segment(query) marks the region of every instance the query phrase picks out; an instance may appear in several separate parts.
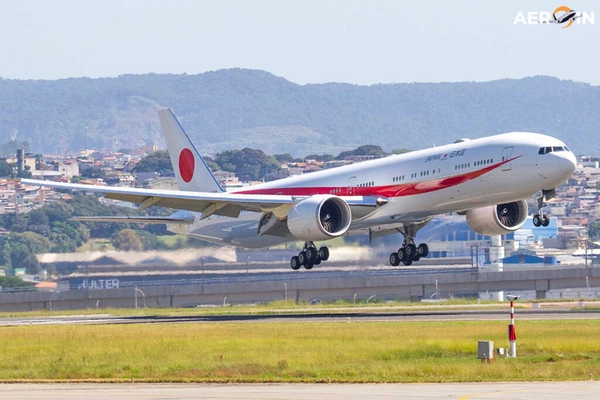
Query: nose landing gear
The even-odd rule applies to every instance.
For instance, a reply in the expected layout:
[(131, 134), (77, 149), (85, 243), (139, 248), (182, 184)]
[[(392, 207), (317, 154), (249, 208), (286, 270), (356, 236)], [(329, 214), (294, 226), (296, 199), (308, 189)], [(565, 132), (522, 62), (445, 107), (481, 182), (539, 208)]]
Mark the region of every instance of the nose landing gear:
[(535, 198), (537, 203), (538, 213), (533, 216), (533, 223), (536, 228), (541, 226), (545, 227), (549, 226), (550, 222), (550, 217), (543, 213), (543, 208), (547, 205), (546, 201), (552, 199), (556, 194), (556, 190), (543, 190), (536, 193)]

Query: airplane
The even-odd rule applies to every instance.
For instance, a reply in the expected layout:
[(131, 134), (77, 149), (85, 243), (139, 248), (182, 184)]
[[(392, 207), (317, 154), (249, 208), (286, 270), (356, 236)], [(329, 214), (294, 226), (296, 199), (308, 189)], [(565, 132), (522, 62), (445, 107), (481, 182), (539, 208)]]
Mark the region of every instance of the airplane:
[(329, 258), (328, 246), (317, 247), (315, 243), (358, 232), (368, 232), (370, 240), (398, 232), (403, 236), (402, 245), (388, 257), (391, 266), (410, 265), (429, 254), (427, 243), (416, 244), (415, 239), (418, 231), (437, 215), (453, 213), (463, 214), (472, 230), (483, 235), (500, 235), (515, 231), (523, 225), (528, 215), (527, 199), (533, 196), (538, 210), (534, 217), (534, 225), (548, 226), (550, 219), (542, 212), (546, 202), (556, 195), (556, 188), (568, 180), (575, 171), (576, 161), (574, 154), (561, 140), (543, 134), (526, 132), (512, 132), (474, 139), (459, 139), (450, 144), (319, 171), (260, 184), (225, 193), (171, 109), (163, 109), (158, 112), (179, 190), (165, 190), (87, 185), (26, 179), (21, 179), (22, 183), (56, 188), (101, 193), (107, 198), (135, 203), (142, 210), (152, 205), (168, 207), (180, 210), (168, 217), (79, 217), (78, 220), (147, 223), (167, 223), (169, 230), (190, 235), (211, 242), (249, 248), (262, 248), (288, 242), (304, 242), (302, 250), (289, 261), (292, 270), (310, 269)]
[[(562, 24), (565, 23), (570, 22), (568, 26), (564, 27), (565, 28), (571, 25), (574, 20), (581, 17), (581, 15), (577, 15), (577, 12), (573, 10), (563, 6), (556, 9), (552, 15), (554, 20), (542, 21), (542, 23)], [(564, 13), (557, 18), (556, 13), (562, 10)]]

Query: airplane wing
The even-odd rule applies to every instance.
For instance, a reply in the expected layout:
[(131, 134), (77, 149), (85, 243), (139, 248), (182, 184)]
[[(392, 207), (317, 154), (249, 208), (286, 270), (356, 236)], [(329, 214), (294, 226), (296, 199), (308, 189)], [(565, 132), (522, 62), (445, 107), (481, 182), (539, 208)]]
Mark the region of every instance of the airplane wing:
[(72, 220), (86, 222), (105, 222), (128, 223), (153, 224), (177, 224), (188, 225), (194, 223), (194, 217), (177, 217), (173, 216), (157, 217), (131, 216), (79, 216), (71, 218)]
[[(284, 219), (292, 206), (308, 196), (275, 195), (255, 194), (215, 193), (169, 190), (160, 190), (136, 188), (103, 186), (46, 181), (22, 178), (20, 183), (61, 189), (84, 191), (104, 194), (105, 198), (130, 202), (138, 205), (139, 210), (143, 210), (151, 206), (160, 206), (183, 210), (202, 212), (202, 219), (214, 214), (232, 217), (238, 217), (242, 210), (258, 212), (273, 213), (278, 219)], [(342, 198), (351, 206), (378, 206), (377, 198), (365, 196), (349, 196)]]

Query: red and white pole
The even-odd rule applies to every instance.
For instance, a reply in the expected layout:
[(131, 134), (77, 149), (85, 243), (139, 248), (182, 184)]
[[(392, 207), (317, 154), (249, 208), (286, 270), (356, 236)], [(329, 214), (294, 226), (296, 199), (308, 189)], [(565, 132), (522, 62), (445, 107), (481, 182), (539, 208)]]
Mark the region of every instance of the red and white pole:
[(514, 322), (514, 302), (515, 301), (511, 300), (510, 305), (510, 325), (508, 326), (509, 344), (510, 342), (509, 353), (510, 357), (516, 357), (516, 336)]

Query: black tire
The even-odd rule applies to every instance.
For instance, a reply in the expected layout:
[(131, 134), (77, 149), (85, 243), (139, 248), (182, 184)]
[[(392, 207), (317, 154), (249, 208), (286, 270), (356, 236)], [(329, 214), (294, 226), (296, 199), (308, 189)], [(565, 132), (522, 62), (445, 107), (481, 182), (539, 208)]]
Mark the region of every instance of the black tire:
[(290, 264), (292, 269), (295, 270), (299, 270), (301, 266), (300, 262), (299, 261), (299, 257), (297, 256), (293, 256), (291, 259)]
[(548, 227), (550, 223), (550, 217), (546, 215), (543, 215), (541, 225), (544, 227)]
[(419, 257), (427, 257), (429, 252), (428, 245), (425, 243), (421, 243), (417, 248), (417, 254), (421, 256)]
[(317, 257), (317, 249), (313, 247), (308, 247), (305, 251), (308, 263), (309, 261), (310, 263), (311, 261), (313, 264)]
[(399, 253), (391, 253), (389, 259), (390, 265), (396, 267), (394, 266), (398, 266), (400, 263)]
[(533, 223), (535, 227), (537, 227), (541, 226), (542, 222), (542, 219), (539, 214), (537, 214), (533, 216)]
[(406, 259), (411, 261), (416, 254), (417, 249), (415, 245), (413, 244), (408, 244), (405, 248), (406, 255)]
[(329, 251), (328, 247), (324, 246), (320, 248), (318, 252), (319, 258), (323, 261), (327, 261), (329, 257)]
[(307, 258), (306, 253), (305, 251), (301, 251), (298, 256), (298, 258), (301, 266), (302, 265), (306, 265), (307, 261), (308, 261)]
[(304, 265), (304, 268), (307, 270), (309, 270), (313, 268), (314, 264), (311, 262), (306, 262), (308, 263)]
[(408, 259), (403, 262), (405, 266), (411, 266), (413, 262), (413, 260), (412, 259)]
[(322, 261), (319, 257), (317, 257), (313, 264), (315, 265), (319, 265)]
[(412, 261), (417, 262), (421, 259), (421, 257), (418, 253), (413, 257)]
[(399, 258), (400, 262), (404, 262), (405, 261), (407, 256), (406, 257), (406, 252), (404, 247), (400, 247), (402, 248), (399, 248), (397, 253)]

